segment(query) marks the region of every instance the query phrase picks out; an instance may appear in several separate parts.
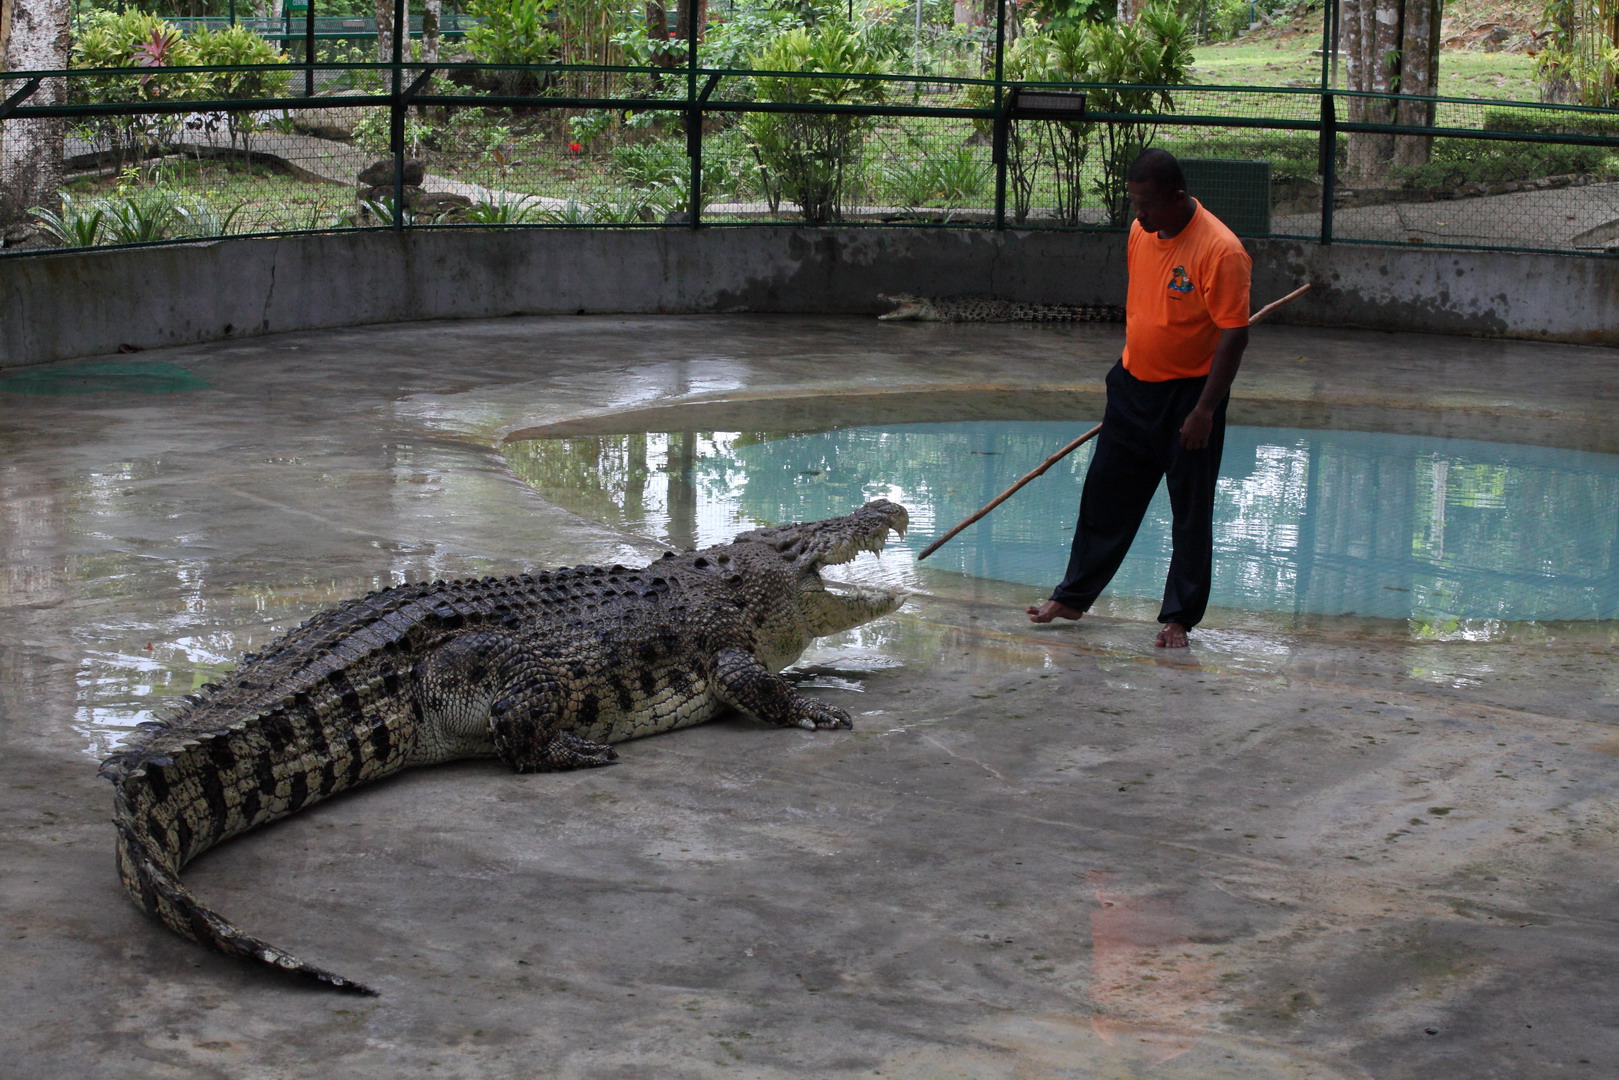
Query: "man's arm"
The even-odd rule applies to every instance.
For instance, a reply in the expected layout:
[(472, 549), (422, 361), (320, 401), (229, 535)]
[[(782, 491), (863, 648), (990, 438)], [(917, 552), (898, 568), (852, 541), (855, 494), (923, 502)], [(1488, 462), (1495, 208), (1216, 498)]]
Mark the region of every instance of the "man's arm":
[(1249, 328), (1243, 327), (1222, 330), (1212, 359), (1210, 371), (1198, 402), (1184, 422), (1180, 432), (1183, 447), (1192, 450), (1204, 449), (1208, 444), (1215, 410), (1228, 394), (1236, 376), (1249, 338)]

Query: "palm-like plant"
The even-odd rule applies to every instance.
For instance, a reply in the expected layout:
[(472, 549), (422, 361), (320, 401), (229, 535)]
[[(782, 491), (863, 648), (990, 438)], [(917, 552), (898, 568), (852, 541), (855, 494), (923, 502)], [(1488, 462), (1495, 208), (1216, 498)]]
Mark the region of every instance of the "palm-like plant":
[(60, 213), (41, 207), (32, 207), (28, 211), (50, 237), (59, 244), (68, 247), (91, 247), (101, 242), (103, 221), (106, 215), (105, 207), (100, 200), (77, 201), (70, 193), (63, 192), (60, 197), (62, 207)]

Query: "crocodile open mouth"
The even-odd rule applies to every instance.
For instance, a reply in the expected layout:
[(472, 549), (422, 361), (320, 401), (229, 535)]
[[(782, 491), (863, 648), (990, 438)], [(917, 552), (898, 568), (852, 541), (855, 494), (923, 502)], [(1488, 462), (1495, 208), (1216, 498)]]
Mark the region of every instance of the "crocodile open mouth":
[(855, 513), (836, 521), (858, 519), (859, 525), (854, 535), (839, 540), (833, 539), (829, 547), (817, 553), (814, 541), (807, 545), (821, 566), (836, 565), (851, 561), (862, 552), (878, 553), (885, 548), (890, 532), (903, 539), (908, 527), (909, 517), (905, 507), (885, 500), (878, 500), (867, 504)]
[(762, 528), (739, 534), (734, 542), (754, 541), (767, 544), (805, 571), (814, 572), (821, 567), (849, 562), (863, 551), (881, 552), (891, 532), (903, 537), (910, 521), (904, 506), (879, 498), (849, 514), (816, 522)]

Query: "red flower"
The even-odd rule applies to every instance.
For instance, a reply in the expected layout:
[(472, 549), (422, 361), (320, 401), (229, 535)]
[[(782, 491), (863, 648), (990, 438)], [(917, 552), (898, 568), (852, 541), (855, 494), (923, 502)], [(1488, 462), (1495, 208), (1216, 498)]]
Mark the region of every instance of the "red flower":
[(571, 152), (575, 154), (581, 153), (583, 148), (581, 144), (577, 142), (570, 142), (568, 145)]

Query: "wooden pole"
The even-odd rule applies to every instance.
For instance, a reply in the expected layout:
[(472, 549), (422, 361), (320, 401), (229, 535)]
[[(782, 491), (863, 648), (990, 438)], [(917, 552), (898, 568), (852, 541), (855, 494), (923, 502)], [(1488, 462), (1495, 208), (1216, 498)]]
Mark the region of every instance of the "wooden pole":
[[(1036, 468), (1028, 473), (975, 513), (962, 521), (920, 552), (917, 557), (917, 562), (923, 560), (967, 527), (983, 518), (1024, 486), (1045, 472), (1053, 465), (1096, 436), (1101, 430), (1101, 424), (1097, 424), (1048, 458)], [(1262, 320), (1275, 310), (1295, 299), (1311, 288), (1311, 284), (1307, 283), (1283, 297), (1264, 306), (1250, 316), (1250, 325)]]

